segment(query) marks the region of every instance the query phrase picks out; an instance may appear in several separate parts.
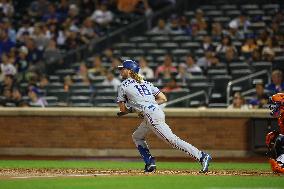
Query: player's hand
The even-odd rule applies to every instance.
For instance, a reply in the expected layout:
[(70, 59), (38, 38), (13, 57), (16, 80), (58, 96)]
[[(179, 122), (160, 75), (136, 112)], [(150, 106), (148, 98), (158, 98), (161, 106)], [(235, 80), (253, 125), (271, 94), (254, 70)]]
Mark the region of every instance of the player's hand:
[(117, 116), (120, 117), (125, 115), (129, 113), (127, 112), (117, 112)]
[(142, 112), (138, 113), (138, 118), (144, 119), (144, 116)]

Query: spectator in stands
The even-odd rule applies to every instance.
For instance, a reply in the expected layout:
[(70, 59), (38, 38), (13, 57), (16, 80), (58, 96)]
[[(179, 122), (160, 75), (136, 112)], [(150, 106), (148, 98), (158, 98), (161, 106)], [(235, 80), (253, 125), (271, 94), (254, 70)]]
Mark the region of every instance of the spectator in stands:
[(240, 92), (235, 92), (234, 97), (233, 95), (233, 100), (232, 104), (228, 106), (228, 109), (240, 109), (247, 110), (249, 108), (245, 101), (244, 97), (242, 96)]
[(37, 85), (39, 89), (44, 90), (46, 90), (49, 83), (48, 77), (45, 75), (40, 75), (39, 77), (39, 81)]
[(7, 75), (9, 74), (5, 75), (4, 74), (4, 78), (3, 83), (1, 87), (1, 95), (4, 96), (5, 91), (9, 91), (11, 92), (13, 88), (17, 87), (17, 84), (14, 76), (12, 75)]
[(166, 34), (170, 33), (170, 29), (168, 28), (164, 19), (160, 18), (158, 21), (158, 22), (157, 26), (154, 27), (150, 32), (150, 33), (159, 34)]
[(12, 103), (17, 107), (25, 107), (29, 105), (23, 100), (22, 95), (20, 92), (21, 91), (17, 88), (13, 88), (11, 96), (11, 103)]
[(201, 44), (201, 49), (203, 49), (205, 51), (209, 50), (214, 51), (215, 49), (212, 43), (212, 40), (210, 36), (207, 35), (203, 37), (203, 42)]
[(272, 82), (272, 83), (266, 86), (266, 88), (269, 92), (270, 94), (271, 92), (271, 95), (275, 94), (279, 92), (283, 92), (284, 90), (283, 74), (281, 70), (275, 70), (273, 71), (272, 72), (271, 78)]
[(27, 42), (30, 38), (31, 37), (33, 39), (36, 46), (40, 51), (42, 51), (48, 46), (50, 38), (50, 33), (48, 29), (48, 31), (44, 31), (44, 28), (46, 28), (46, 26), (42, 24), (35, 24), (33, 31), (31, 35), (28, 35), (28, 33), (24, 33), (29, 36), (27, 38), (29, 39), (24, 40), (22, 35), (22, 41), (24, 41), (24, 43), (28, 43)]
[(14, 13), (14, 8), (13, 4), (11, 0), (2, 0), (1, 3), (1, 11), (4, 15), (4, 16), (8, 17), (12, 17)]
[(170, 19), (170, 22), (168, 26), (169, 30), (169, 33), (174, 34), (182, 34), (184, 33), (182, 29), (180, 27), (179, 23), (179, 19), (177, 15), (172, 15)]
[(79, 47), (82, 44), (81, 41), (79, 34), (79, 31), (75, 28), (69, 31), (68, 32), (66, 36), (67, 37), (65, 43), (66, 49), (69, 50), (75, 49)]
[(90, 18), (86, 18), (83, 23), (83, 25), (80, 30), (81, 40), (86, 44), (87, 44), (92, 40), (97, 37), (97, 33), (95, 31), (95, 25), (94, 27), (93, 22)]
[(9, 53), (10, 50), (16, 46), (16, 45), (13, 41), (12, 42), (9, 38), (7, 31), (5, 31), (1, 30), (0, 33), (0, 57), (2, 53)]
[(46, 0), (36, 0), (32, 2), (28, 8), (28, 12), (29, 16), (34, 17), (37, 19), (42, 17), (47, 11), (46, 7), (48, 7), (49, 2)]
[(98, 7), (93, 13), (91, 17), (92, 20), (96, 23), (102, 26), (106, 26), (111, 23), (113, 19), (113, 15), (111, 11), (109, 11), (107, 6), (106, 3), (102, 2)]
[(81, 0), (80, 2), (79, 0), (80, 6), (80, 16), (81, 14), (83, 18), (84, 16), (84, 18), (90, 16), (93, 12), (93, 11), (95, 8), (95, 2), (92, 0)]
[(102, 61), (103, 59), (103, 61), (108, 63), (112, 62), (113, 57), (114, 59), (113, 49), (111, 48), (106, 48), (103, 53)]
[(61, 54), (59, 49), (57, 47), (55, 40), (51, 39), (48, 44), (47, 48), (45, 50), (43, 56), (44, 61), (45, 59), (45, 64), (47, 72), (49, 73), (53, 73), (57, 68), (61, 67), (62, 58), (62, 54)]
[(214, 22), (213, 24), (212, 22), (211, 36), (213, 41), (221, 41), (222, 37), (224, 34), (223, 28), (220, 22)]
[(145, 14), (143, 15), (147, 16), (151, 15), (152, 11), (152, 10), (149, 4), (148, 0), (118, 0), (117, 3), (117, 7), (119, 11), (126, 13), (132, 13)]
[(75, 77), (76, 77), (80, 78), (82, 83), (89, 85), (90, 85), (89, 75), (87, 65), (83, 62), (82, 62), (79, 67), (79, 69), (76, 74)]
[(202, 30), (206, 30), (207, 28), (207, 23), (204, 17), (204, 13), (203, 10), (199, 9), (197, 9), (195, 13), (195, 17), (191, 20), (191, 25), (195, 25), (196, 26), (198, 31)]
[(56, 13), (59, 14), (60, 22), (64, 21), (67, 18), (69, 10), (69, 0), (60, 0), (59, 5), (58, 3)]
[(230, 23), (229, 24), (228, 31), (224, 32), (226, 35), (230, 36), (231, 39), (239, 40), (243, 40), (245, 38), (244, 33), (244, 32), (238, 29), (238, 25), (234, 22)]
[(118, 10), (126, 13), (130, 13), (135, 11), (136, 9), (136, 7), (139, 2), (139, 0), (118, 0), (117, 2), (117, 6)]
[(65, 92), (69, 92), (70, 88), (73, 84), (73, 81), (70, 75), (68, 75), (64, 77), (64, 90)]
[(202, 68), (205, 73), (207, 73), (207, 71), (208, 67), (212, 67), (216, 66), (219, 62), (219, 60), (215, 55), (213, 51), (209, 50), (208, 49), (205, 53), (205, 55), (197, 60), (197, 65)]
[(48, 24), (49, 25), (55, 24), (55, 25), (60, 23), (61, 19), (60, 21), (60, 15), (56, 12), (56, 8), (54, 4), (50, 3), (48, 6), (47, 11), (42, 17), (42, 21)]
[(43, 56), (43, 51), (38, 49), (36, 46), (35, 41), (31, 38), (29, 38), (26, 42), (26, 46), (28, 50), (28, 55), (27, 57), (28, 61), (35, 65), (41, 61)]
[(34, 27), (33, 27), (28, 19), (24, 19), (22, 22), (21, 27), (18, 29), (17, 34), (17, 39), (20, 40), (21, 40), (22, 36), (22, 35), (26, 34), (27, 35), (32, 35), (34, 30)]
[(172, 56), (170, 54), (166, 54), (164, 57), (164, 61), (162, 65), (158, 66), (155, 72), (155, 78), (171, 78), (173, 74), (177, 73), (177, 71), (176, 67), (172, 65)]
[(234, 26), (234, 28), (236, 28), (241, 31), (244, 32), (245, 32), (249, 29), (248, 28), (251, 24), (249, 20), (248, 19), (248, 18), (244, 12), (242, 13), (238, 16), (238, 17), (234, 19), (229, 22), (229, 26)]
[(192, 33), (192, 30), (190, 26), (190, 24), (186, 16), (181, 16), (183, 17), (180, 17), (179, 23), (180, 27), (184, 34), (189, 35), (193, 34)]
[(232, 45), (232, 41), (230, 37), (226, 35), (225, 35), (222, 37), (221, 44), (219, 44), (216, 48), (216, 52), (219, 57), (225, 56), (224, 55), (226, 52), (228, 48), (230, 48), (234, 50), (236, 53), (237, 51), (237, 50), (233, 44)]
[(259, 35), (256, 40), (256, 45), (257, 43), (258, 48), (260, 48), (260, 49), (267, 45), (268, 45), (269, 35), (268, 31), (264, 30), (263, 29)]
[(106, 74), (106, 68), (102, 65), (102, 61), (100, 56), (99, 55), (95, 55), (97, 56), (94, 56), (92, 63), (92, 68), (88, 69), (89, 76), (91, 79), (96, 77), (97, 76), (105, 76)]
[(225, 53), (225, 56), (221, 56), (220, 59), (220, 61), (226, 64), (227, 68), (229, 74), (231, 74), (231, 72), (230, 65), (235, 62), (239, 62), (240, 60), (237, 55), (236, 51), (231, 47), (227, 48), (227, 49)]
[(119, 70), (117, 68), (120, 64), (121, 66), (121, 60), (119, 58), (115, 57), (112, 59), (111, 65), (108, 71), (113, 73), (114, 75), (118, 76), (119, 74)]
[(121, 83), (120, 80), (115, 77), (112, 72), (108, 72), (106, 76), (106, 78), (102, 83), (103, 85), (112, 86), (113, 86), (114, 90), (117, 91), (118, 87), (120, 84)]
[(3, 23), (1, 28), (5, 31), (7, 31), (8, 37), (13, 43), (16, 43), (17, 36), (16, 33), (17, 35), (16, 31), (12, 25), (12, 23), (7, 19), (3, 18), (2, 21)]
[(248, 37), (245, 41), (245, 42), (241, 48), (241, 50), (242, 54), (247, 58), (245, 59), (249, 59), (251, 57), (251, 53), (258, 48), (255, 42), (255, 41), (251, 36), (249, 39)]
[(273, 51), (277, 48), (274, 48), (274, 44), (272, 43), (277, 43), (273, 41), (272, 38), (268, 38), (266, 43), (267, 44), (263, 46), (261, 54), (262, 54), (262, 60), (268, 61), (272, 62), (274, 60), (275, 56), (275, 51)]
[(262, 60), (261, 54), (259, 50), (260, 49), (255, 49), (251, 54), (251, 55), (247, 60), (248, 63), (257, 62)]
[(0, 82), (3, 81), (5, 75), (11, 75), (15, 76), (17, 74), (17, 70), (12, 61), (11, 63), (6, 53), (2, 54), (1, 61), (1, 75)]
[(140, 57), (139, 61), (140, 71), (139, 69), (139, 74), (143, 76), (146, 79), (152, 79), (154, 78), (154, 74), (153, 70), (149, 67), (146, 59), (144, 58), (146, 57)]
[(25, 76), (27, 76), (27, 72), (29, 68), (30, 62), (29, 62), (27, 57), (28, 55), (28, 50), (26, 46), (21, 46), (23, 47), (20, 47), (18, 55), (16, 59), (15, 65), (16, 65), (17, 70), (18, 74), (17, 75), (18, 81), (27, 81), (28, 78)]
[(78, 7), (76, 6), (78, 5), (73, 4), (72, 3), (69, 7), (68, 15), (64, 22), (62, 24), (63, 28), (65, 28), (69, 30), (77, 31), (79, 30), (79, 26), (81, 23), (82, 22), (80, 17), (79, 15), (79, 11), (80, 11)]
[(39, 89), (35, 87), (30, 87), (28, 95), (30, 99), (29, 106), (36, 107), (41, 107), (43, 108), (48, 105), (47, 101), (43, 98), (40, 96), (42, 95)]
[(178, 75), (177, 73), (176, 79), (180, 79), (182, 83), (183, 83), (185, 84), (188, 79), (192, 77), (191, 72), (190, 74), (187, 70), (187, 65), (183, 63), (182, 63), (178, 65)]
[(187, 68), (187, 72), (193, 75), (196, 74), (202, 74), (202, 69), (197, 65), (195, 61), (195, 57), (190, 53), (188, 54), (187, 54), (185, 62), (185, 64)]
[(256, 94), (253, 97), (249, 102), (250, 107), (253, 108), (267, 108), (267, 105), (269, 97), (266, 93), (264, 86), (263, 81), (261, 81), (255, 84), (255, 90)]
[(166, 83), (165, 87), (164, 87), (160, 90), (165, 93), (179, 91), (181, 90), (181, 88), (177, 83), (176, 79), (175, 78), (171, 78), (168, 83)]

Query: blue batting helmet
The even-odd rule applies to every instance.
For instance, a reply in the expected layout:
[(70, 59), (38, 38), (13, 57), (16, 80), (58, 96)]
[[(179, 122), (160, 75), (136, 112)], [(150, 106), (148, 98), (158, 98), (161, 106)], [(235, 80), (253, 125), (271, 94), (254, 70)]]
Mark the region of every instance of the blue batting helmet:
[(132, 70), (133, 72), (138, 73), (140, 68), (139, 66), (135, 61), (131, 60), (124, 60), (122, 65), (118, 66), (119, 69), (125, 68), (126, 69)]

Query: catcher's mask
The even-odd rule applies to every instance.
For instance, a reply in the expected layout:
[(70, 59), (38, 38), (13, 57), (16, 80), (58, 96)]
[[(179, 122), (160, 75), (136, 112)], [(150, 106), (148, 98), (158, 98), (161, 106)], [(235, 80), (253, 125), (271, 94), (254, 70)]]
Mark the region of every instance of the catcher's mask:
[(269, 102), (270, 104), (269, 108), (271, 111), (270, 115), (276, 117), (278, 117), (280, 114), (281, 110), (284, 110), (284, 93), (279, 93), (275, 94), (269, 98)]
[(266, 136), (266, 143), (267, 147), (272, 147), (270, 146), (274, 145), (276, 137), (279, 135), (279, 132), (274, 130), (274, 131), (269, 132)]

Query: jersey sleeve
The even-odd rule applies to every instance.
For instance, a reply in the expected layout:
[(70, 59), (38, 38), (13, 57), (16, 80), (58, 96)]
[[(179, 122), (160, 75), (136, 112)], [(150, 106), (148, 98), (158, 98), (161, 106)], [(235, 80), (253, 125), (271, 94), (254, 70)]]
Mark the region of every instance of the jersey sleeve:
[(126, 96), (124, 88), (123, 89), (122, 85), (119, 85), (118, 90), (117, 102), (125, 102), (126, 100)]
[(154, 95), (152, 96), (157, 96), (160, 92), (160, 90), (151, 83), (150, 85), (152, 94)]

